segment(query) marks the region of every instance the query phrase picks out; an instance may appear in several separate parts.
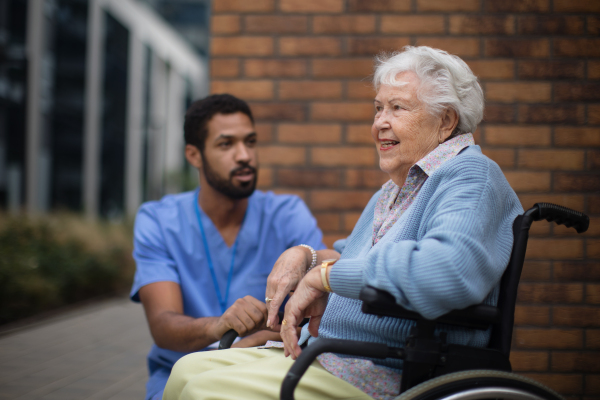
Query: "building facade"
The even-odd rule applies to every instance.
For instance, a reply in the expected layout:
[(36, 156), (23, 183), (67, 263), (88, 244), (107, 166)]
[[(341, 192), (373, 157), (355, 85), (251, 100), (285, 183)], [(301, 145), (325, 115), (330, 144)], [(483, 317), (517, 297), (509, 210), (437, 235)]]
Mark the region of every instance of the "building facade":
[[(83, 211), (90, 217), (120, 218), (133, 215), (140, 203), (180, 189), (186, 170), (183, 154), (183, 117), (187, 106), (192, 99), (205, 95), (207, 91), (206, 57), (197, 49), (203, 45), (200, 40), (193, 46), (159, 13), (164, 7), (164, 1), (145, 2), (130, 0), (37, 0), (21, 1), (1, 0), (0, 37), (2, 57), (0, 61), (0, 204), (11, 211), (24, 210), (33, 213), (62, 209)], [(195, 27), (195, 32), (207, 31), (207, 24), (200, 21)], [(205, 2), (188, 2), (197, 9), (208, 9)]]

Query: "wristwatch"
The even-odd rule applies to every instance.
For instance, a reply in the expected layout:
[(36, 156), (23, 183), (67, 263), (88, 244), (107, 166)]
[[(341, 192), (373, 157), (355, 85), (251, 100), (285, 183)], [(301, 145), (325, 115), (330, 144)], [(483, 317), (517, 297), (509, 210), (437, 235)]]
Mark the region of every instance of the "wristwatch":
[(327, 292), (331, 292), (331, 289), (328, 282), (327, 277), (327, 268), (332, 265), (338, 260), (336, 259), (326, 259), (328, 260), (323, 260), (321, 266), (321, 273), (322, 283), (324, 287)]

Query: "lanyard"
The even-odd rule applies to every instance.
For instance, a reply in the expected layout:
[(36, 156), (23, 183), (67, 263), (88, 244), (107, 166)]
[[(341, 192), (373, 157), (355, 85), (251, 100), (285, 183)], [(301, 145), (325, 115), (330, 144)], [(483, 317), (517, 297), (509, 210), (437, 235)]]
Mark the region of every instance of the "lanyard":
[(237, 245), (237, 236), (232, 249), (232, 256), (230, 269), (228, 275), (227, 284), (224, 299), (221, 295), (216, 275), (210, 253), (205, 233), (201, 219), (198, 201), (198, 196), (199, 190), (197, 190), (195, 198), (195, 210), (197, 219), (199, 225), (208, 265), (211, 275), (222, 313), (226, 312), (227, 306), (227, 300), (229, 296), (230, 287), (232, 279), (234, 267), (234, 263)]

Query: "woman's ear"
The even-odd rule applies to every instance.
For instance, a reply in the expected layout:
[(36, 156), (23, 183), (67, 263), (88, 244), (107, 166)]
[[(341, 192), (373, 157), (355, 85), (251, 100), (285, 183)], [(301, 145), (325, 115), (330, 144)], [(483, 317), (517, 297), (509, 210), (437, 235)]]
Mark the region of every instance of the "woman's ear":
[(439, 143), (442, 143), (449, 138), (454, 131), (458, 123), (459, 118), (457, 113), (454, 109), (450, 108), (446, 108), (442, 113), (441, 118), (441, 123), (439, 131), (439, 138), (438, 136)]
[(196, 146), (189, 144), (187, 144), (185, 148), (185, 155), (188, 162), (194, 167), (198, 170), (202, 168), (202, 155), (200, 151)]

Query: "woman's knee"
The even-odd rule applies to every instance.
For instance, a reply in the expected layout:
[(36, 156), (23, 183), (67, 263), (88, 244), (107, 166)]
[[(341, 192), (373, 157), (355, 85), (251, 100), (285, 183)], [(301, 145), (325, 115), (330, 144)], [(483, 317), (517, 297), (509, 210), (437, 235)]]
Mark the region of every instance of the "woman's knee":
[[(167, 385), (165, 392), (165, 399), (179, 398), (179, 395), (189, 383), (195, 380), (200, 380), (205, 379), (206, 373), (212, 370), (256, 360), (261, 358), (267, 354), (267, 352), (257, 353), (255, 349), (228, 349), (230, 350), (213, 351), (193, 353), (187, 355), (178, 360), (173, 367)], [(189, 385), (194, 386), (195, 384)]]
[(181, 389), (179, 400), (188, 399), (192, 399), (199, 400), (210, 397), (216, 393), (220, 396), (227, 386), (224, 387), (219, 378), (224, 374), (221, 372), (215, 373), (210, 371), (206, 371), (189, 378), (185, 383)]
[(164, 399), (178, 399), (188, 381), (198, 374), (206, 370), (208, 364), (202, 361), (203, 357), (206, 353), (192, 353), (180, 358), (174, 365), (172, 369), (165, 388), (164, 395)]

